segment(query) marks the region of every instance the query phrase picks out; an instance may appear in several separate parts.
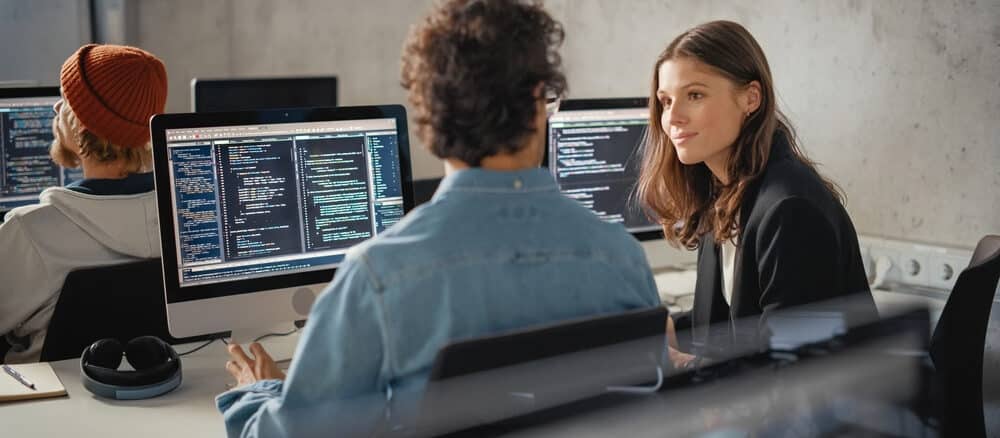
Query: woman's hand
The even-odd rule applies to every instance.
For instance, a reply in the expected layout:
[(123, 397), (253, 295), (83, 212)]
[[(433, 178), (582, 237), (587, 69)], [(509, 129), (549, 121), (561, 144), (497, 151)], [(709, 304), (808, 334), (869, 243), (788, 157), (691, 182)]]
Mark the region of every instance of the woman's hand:
[(667, 318), (666, 331), (667, 335), (668, 345), (674, 349), (678, 349), (679, 348), (674, 322), (671, 315), (670, 317), (668, 314)]
[(672, 317), (668, 316), (667, 318), (666, 329), (668, 344), (668, 350), (669, 358), (673, 365), (674, 369), (684, 369), (688, 364), (694, 360), (696, 356), (682, 352), (678, 349), (679, 347), (674, 324)]
[(672, 347), (668, 347), (669, 358), (673, 365), (674, 369), (683, 369), (696, 358), (696, 356), (682, 352)]
[(249, 345), (249, 349), (254, 358), (253, 360), (246, 354), (239, 344), (233, 343), (229, 344), (228, 350), (231, 360), (226, 363), (226, 369), (237, 381), (237, 386), (249, 385), (258, 381), (272, 379), (285, 380), (285, 374), (259, 343), (255, 342)]

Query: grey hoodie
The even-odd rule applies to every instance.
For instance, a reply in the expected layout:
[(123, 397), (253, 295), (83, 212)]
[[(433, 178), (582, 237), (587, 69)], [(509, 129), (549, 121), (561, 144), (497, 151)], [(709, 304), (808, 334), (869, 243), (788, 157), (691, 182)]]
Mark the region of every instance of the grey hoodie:
[(5, 358), (8, 363), (38, 361), (47, 328), (65, 278), (70, 271), (81, 268), (123, 263), (139, 259), (160, 257), (160, 250), (155, 191), (126, 195), (90, 195), (59, 187), (52, 187), (41, 193), (39, 204), (16, 208), (6, 215), (6, 220), (0, 228), (0, 335), (8, 335), (8, 339), (27, 340), (26, 346), (12, 348)]

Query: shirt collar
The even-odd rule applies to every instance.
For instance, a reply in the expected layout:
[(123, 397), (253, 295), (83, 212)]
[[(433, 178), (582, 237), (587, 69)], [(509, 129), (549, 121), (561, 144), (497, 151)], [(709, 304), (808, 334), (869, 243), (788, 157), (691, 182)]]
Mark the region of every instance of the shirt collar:
[(559, 191), (558, 186), (548, 169), (542, 168), (535, 168), (513, 171), (497, 171), (478, 168), (469, 168), (452, 173), (444, 178), (435, 193), (434, 199), (448, 192), (513, 193), (526, 192)]
[(144, 193), (154, 190), (153, 173), (138, 173), (136, 174), (130, 174), (126, 177), (122, 179), (96, 179), (96, 178), (80, 180), (67, 185), (66, 188), (80, 193), (95, 195), (130, 195)]

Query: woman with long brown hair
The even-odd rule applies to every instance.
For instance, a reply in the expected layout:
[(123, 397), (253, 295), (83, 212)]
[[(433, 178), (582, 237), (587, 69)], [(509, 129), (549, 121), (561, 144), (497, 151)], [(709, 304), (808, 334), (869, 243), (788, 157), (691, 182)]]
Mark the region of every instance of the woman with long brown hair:
[(772, 77), (765, 55), (751, 34), (742, 25), (727, 21), (714, 21), (697, 26), (676, 37), (656, 60), (653, 72), (650, 105), (650, 124), (637, 191), (638, 199), (661, 222), (666, 239), (673, 245), (698, 250), (698, 274), (692, 320), (695, 351), (710, 356), (732, 349), (759, 348), (767, 343), (767, 317), (776, 309), (861, 294), (860, 311), (854, 306), (847, 322), (876, 315), (862, 262), (856, 232), (842, 203), (843, 198), (837, 186), (817, 172), (814, 164), (798, 148), (794, 129), (777, 105)]

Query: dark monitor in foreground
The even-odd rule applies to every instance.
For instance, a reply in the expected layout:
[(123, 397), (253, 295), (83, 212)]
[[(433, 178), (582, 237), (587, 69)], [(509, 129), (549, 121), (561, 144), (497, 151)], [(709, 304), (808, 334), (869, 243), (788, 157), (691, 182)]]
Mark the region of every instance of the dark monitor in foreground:
[(305, 318), (315, 297), (329, 282), (350, 248), (377, 235), (401, 219), (413, 204), (406, 116), (401, 105), (300, 110), (156, 115), (151, 122), (169, 332), (176, 338), (231, 331), (235, 338), (252, 337), (239, 332), (269, 333), (274, 325)]
[(192, 109), (196, 112), (215, 112), (260, 110), (284, 108), (329, 107), (337, 106), (338, 92), (337, 78), (333, 76), (318, 77), (256, 78), (234, 79), (193, 79), (191, 83), (192, 99)]
[(649, 220), (632, 196), (639, 173), (640, 156), (639, 151), (648, 123), (648, 110), (645, 98), (623, 98), (615, 99), (565, 100), (559, 110), (548, 119), (548, 140), (546, 162), (564, 194), (592, 210), (605, 221), (622, 224), (641, 241), (662, 236), (659, 225)]
[(37, 203), (41, 192), (48, 187), (65, 185), (82, 178), (82, 171), (78, 169), (65, 169), (51, 161), (49, 150), (53, 140), (52, 125), (54, 115), (53, 106), (60, 98), (59, 87), (34, 87), (30, 88), (0, 88), (0, 223), (6, 212), (15, 207)]

